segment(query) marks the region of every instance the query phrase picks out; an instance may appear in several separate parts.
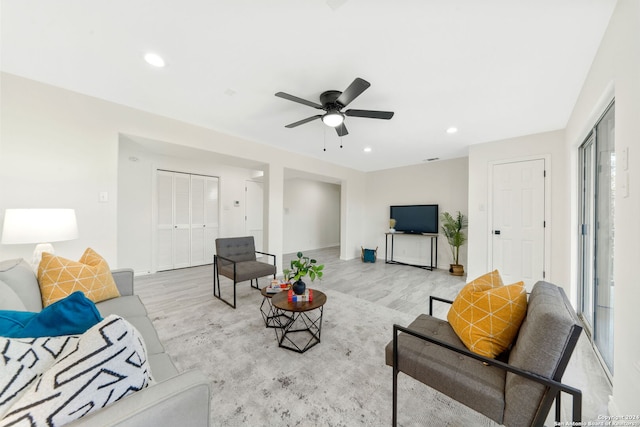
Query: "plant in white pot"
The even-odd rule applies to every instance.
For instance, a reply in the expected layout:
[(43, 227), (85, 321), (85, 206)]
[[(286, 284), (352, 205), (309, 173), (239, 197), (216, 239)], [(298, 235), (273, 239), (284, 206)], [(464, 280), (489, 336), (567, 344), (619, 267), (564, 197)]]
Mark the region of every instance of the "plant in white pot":
[(451, 250), (453, 262), (450, 266), (450, 272), (452, 275), (461, 276), (464, 274), (464, 269), (463, 265), (459, 264), (459, 249), (466, 241), (466, 237), (463, 230), (467, 228), (468, 222), (466, 217), (459, 210), (455, 219), (449, 212), (443, 212), (441, 215), (441, 228), (446, 238)]
[(300, 279), (308, 275), (313, 282), (316, 278), (322, 278), (323, 274), (324, 265), (318, 264), (316, 260), (309, 257), (304, 256), (302, 252), (296, 252), (297, 259), (292, 259), (290, 263), (290, 269), (284, 269), (283, 272), (285, 280), (292, 283), (292, 290), (299, 295), (304, 294), (307, 285)]

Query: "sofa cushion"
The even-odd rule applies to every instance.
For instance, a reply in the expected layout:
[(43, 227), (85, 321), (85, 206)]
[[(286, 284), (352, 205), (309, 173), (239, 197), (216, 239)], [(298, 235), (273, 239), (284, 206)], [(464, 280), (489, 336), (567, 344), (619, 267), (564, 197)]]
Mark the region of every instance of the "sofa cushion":
[(527, 302), (526, 293), (523, 282), (503, 286), (497, 269), (469, 283), (463, 288), (455, 299), (448, 313), (447, 318), (453, 329), (468, 349), (486, 357), (494, 358), (510, 347), (517, 334), (526, 313)]
[(146, 345), (147, 353), (151, 355), (156, 354), (163, 353), (165, 350), (151, 321), (147, 316), (132, 316), (125, 319), (133, 325), (143, 338)]
[(25, 338), (20, 339), (0, 337), (0, 421), (12, 404), (16, 401), (31, 387), (35, 384), (39, 376), (74, 347), (79, 338), (74, 336), (59, 337)]
[(0, 298), (0, 310), (13, 310), (26, 311), (26, 307), (18, 295), (12, 288), (1, 280), (0, 281), (0, 294), (3, 298)]
[(44, 252), (38, 270), (38, 280), (41, 291), (42, 303), (44, 307), (63, 298), (76, 291), (82, 291), (89, 299), (96, 302), (120, 296), (107, 262), (91, 248), (87, 248), (78, 262)]
[(0, 279), (13, 289), (23, 303), (26, 310), (36, 312), (42, 309), (42, 302), (39, 288), (36, 276), (31, 266), (23, 259), (15, 259), (0, 262)]
[(11, 405), (0, 425), (12, 425), (22, 419), (29, 419), (33, 425), (48, 425), (61, 426), (110, 404), (130, 394), (147, 387), (152, 380), (143, 340), (134, 327), (123, 319), (116, 316), (110, 316), (83, 334), (73, 348), (43, 373), (38, 382)]
[(147, 312), (146, 309), (140, 299), (137, 295), (131, 295), (129, 296), (123, 296), (116, 298), (103, 301), (96, 303), (96, 307), (103, 317), (113, 314), (126, 318), (141, 316), (146, 316)]
[(81, 334), (103, 319), (100, 315), (93, 302), (84, 296), (83, 292), (74, 292), (73, 294), (46, 307), (41, 311), (36, 313), (32, 312), (5, 310), (0, 311), (0, 336), (15, 338), (42, 337)]

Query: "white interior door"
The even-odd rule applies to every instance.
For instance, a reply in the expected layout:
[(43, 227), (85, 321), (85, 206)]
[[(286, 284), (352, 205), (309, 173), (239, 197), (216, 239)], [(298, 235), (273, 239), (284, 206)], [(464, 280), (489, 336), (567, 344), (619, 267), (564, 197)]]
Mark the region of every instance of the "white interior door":
[(545, 271), (544, 261), (545, 195), (545, 162), (541, 159), (493, 165), (492, 212), (492, 269), (498, 269), (505, 284), (524, 281), (528, 291), (536, 281), (544, 279)]
[(245, 204), (245, 233), (254, 237), (255, 245), (257, 251), (263, 251), (263, 182), (246, 181), (245, 193), (246, 197)]

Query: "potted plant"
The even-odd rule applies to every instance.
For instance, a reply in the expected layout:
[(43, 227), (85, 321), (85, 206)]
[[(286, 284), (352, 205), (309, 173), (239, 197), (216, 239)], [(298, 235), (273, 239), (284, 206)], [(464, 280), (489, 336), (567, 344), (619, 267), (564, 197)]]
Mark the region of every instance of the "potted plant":
[(285, 280), (291, 283), (292, 281), (292, 288), (295, 293), (299, 295), (304, 294), (306, 288), (306, 284), (301, 279), (308, 274), (312, 282), (317, 278), (322, 278), (323, 274), (324, 265), (318, 264), (316, 260), (309, 257), (304, 256), (302, 252), (297, 252), (297, 259), (292, 259), (290, 263), (290, 269), (284, 269), (283, 271)]
[(461, 276), (464, 274), (464, 269), (463, 265), (459, 264), (459, 248), (466, 242), (466, 237), (462, 230), (467, 229), (468, 222), (466, 217), (459, 210), (455, 219), (449, 212), (443, 212), (441, 215), (441, 219), (442, 223), (441, 228), (449, 244), (452, 254), (453, 264), (450, 264), (450, 272), (452, 275)]

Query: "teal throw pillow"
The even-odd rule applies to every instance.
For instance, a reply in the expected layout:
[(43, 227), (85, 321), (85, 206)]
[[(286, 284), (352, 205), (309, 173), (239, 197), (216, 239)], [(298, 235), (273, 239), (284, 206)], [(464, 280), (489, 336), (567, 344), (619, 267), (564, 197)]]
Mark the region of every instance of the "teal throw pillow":
[(11, 338), (32, 338), (52, 336), (73, 335), (80, 335), (103, 319), (100, 315), (94, 303), (85, 296), (81, 291), (77, 291), (65, 298), (46, 307), (40, 313), (8, 310), (0, 310), (0, 336)]

